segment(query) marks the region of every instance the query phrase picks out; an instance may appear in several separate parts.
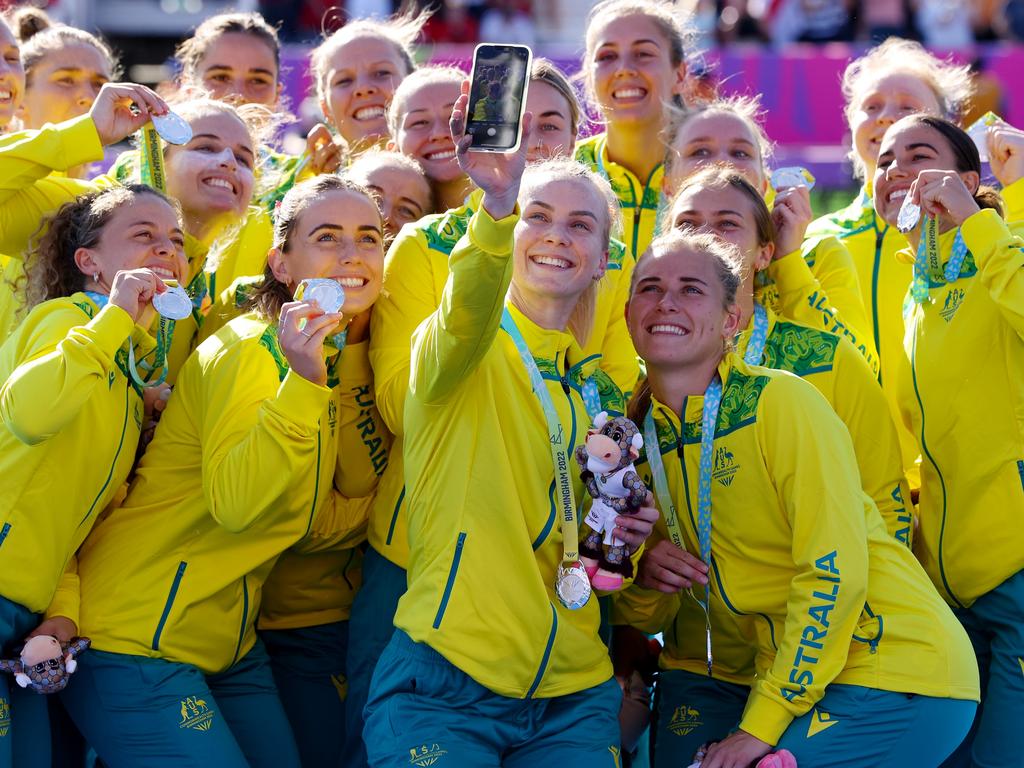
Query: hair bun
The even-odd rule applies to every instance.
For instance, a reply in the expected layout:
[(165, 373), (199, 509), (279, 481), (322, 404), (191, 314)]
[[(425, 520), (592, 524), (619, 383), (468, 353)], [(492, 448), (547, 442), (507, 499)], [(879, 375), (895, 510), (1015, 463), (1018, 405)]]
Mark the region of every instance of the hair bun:
[(32, 7), (24, 7), (13, 12), (10, 18), (12, 28), (19, 42), (23, 44), (40, 32), (53, 26), (53, 22), (47, 14), (40, 9)]

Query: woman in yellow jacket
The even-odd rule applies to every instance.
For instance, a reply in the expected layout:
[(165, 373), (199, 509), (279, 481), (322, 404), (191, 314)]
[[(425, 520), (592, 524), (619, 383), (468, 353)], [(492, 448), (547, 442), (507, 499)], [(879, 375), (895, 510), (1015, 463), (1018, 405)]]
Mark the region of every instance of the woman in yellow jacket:
[[(715, 101), (675, 117), (667, 131), (663, 210), (688, 176), (706, 165), (726, 165), (741, 173), (763, 196), (770, 207), (777, 240), (771, 263), (759, 273), (757, 287), (760, 300), (779, 313), (813, 327), (846, 337), (864, 357), (877, 375), (879, 364), (851, 258), (842, 243), (834, 237), (820, 238), (805, 242), (806, 227), (813, 217), (807, 184), (791, 186), (792, 181), (775, 180), (780, 189), (775, 189), (767, 165), (770, 143), (759, 121), (760, 105), (756, 99), (735, 97)], [(661, 221), (662, 231), (671, 225)]]
[[(347, 714), (350, 747), (347, 751), (352, 766), (366, 765), (361, 738), (363, 713), (373, 667), (393, 633), (393, 617), (399, 599), (405, 591), (409, 560), (406, 491), (402, 446), (404, 405), (408, 391), (410, 356), (409, 338), (419, 324), (440, 304), (449, 272), (449, 257), (481, 203), (482, 192), (476, 189), (463, 206), (424, 219), (415, 226), (404, 227), (392, 245), (385, 268), (384, 293), (372, 316), (371, 353), (378, 407), (395, 438), (370, 519), (363, 585), (353, 605)], [(612, 241), (605, 275), (599, 283), (591, 319), (575, 329), (588, 358), (599, 361), (601, 385), (628, 393), (637, 379), (638, 367), (621, 311), (626, 301), (633, 260), (617, 241)], [(550, 62), (535, 59), (526, 108), (537, 117), (529, 137), (524, 137), (529, 162), (571, 154), (581, 113), (570, 83)]]
[[(686, 180), (668, 209), (667, 221), (677, 230), (708, 230), (741, 250), (745, 275), (736, 297), (742, 331), (737, 338), (737, 353), (749, 363), (787, 371), (806, 379), (826, 398), (851, 435), (863, 489), (881, 513), (889, 534), (909, 549), (914, 525), (908, 504), (909, 490), (902, 473), (898, 441), (885, 398), (869, 367), (847, 340), (777, 315), (755, 299), (756, 274), (772, 258), (773, 220), (759, 192), (737, 173), (721, 169), (707, 169)], [(650, 616), (641, 608), (632, 609), (629, 594), (617, 601), (612, 623), (634, 625), (640, 630), (657, 633), (663, 625), (671, 625), (659, 662), (654, 755), (657, 766), (671, 766), (690, 759), (702, 743), (725, 736), (740, 718), (754, 677), (754, 649), (721, 601), (711, 601), (711, 620), (718, 638), (713, 676), (707, 674), (703, 633), (706, 617), (691, 600), (682, 600), (664, 616)], [(663, 527), (658, 527), (658, 543), (648, 548), (640, 567), (636, 583), (653, 590), (675, 595), (685, 585), (688, 554), (672, 541)], [(727, 481), (731, 464), (723, 457), (718, 470)], [(631, 630), (620, 627), (615, 631), (619, 640)]]
[(0, 134), (6, 133), (16, 122), (16, 114), (25, 92), (25, 72), (20, 59), (20, 52), (17, 39), (4, 19), (0, 16), (0, 90), (6, 91), (8, 95), (0, 105)]
[[(162, 279), (180, 279), (187, 270), (179, 214), (166, 198), (143, 186), (102, 191), (65, 205), (49, 222), (48, 234), (40, 241), (29, 277), (30, 315), (0, 351), (0, 462), (6, 479), (0, 495), (0, 641), (5, 651), (28, 635), (52, 634), (65, 643), (76, 635), (74, 598), (77, 591), (73, 554), (131, 470), (146, 409), (134, 362), (150, 354), (155, 343), (145, 330), (156, 314), (149, 300), (164, 289)], [(0, 708), (9, 727), (12, 707), (16, 711), (15, 728), (4, 727), (0, 736), (0, 767), (46, 762), (39, 750), (47, 748), (45, 700), (32, 693), (8, 690), (8, 676), (0, 679)], [(46, 613), (59, 590), (72, 603), (67, 614)], [(72, 455), (89, 455), (89, 461), (67, 462)]]
[(664, 138), (662, 133), (667, 121), (665, 105), (671, 103), (681, 106), (686, 74), (684, 42), (685, 34), (679, 14), (669, 5), (652, 0), (603, 0), (591, 10), (587, 20), (583, 69), (588, 94), (605, 122), (605, 132), (580, 142), (576, 149), (575, 158), (608, 179), (620, 202), (623, 222), (622, 238), (634, 260), (643, 253), (654, 235), (664, 170)]
[[(574, 315), (585, 311), (604, 269), (615, 200), (597, 176), (571, 161), (552, 161), (524, 170), (528, 141), (513, 155), (470, 154), (464, 129), (468, 82), (453, 111), (452, 135), (458, 138), (458, 159), (484, 195), (453, 255), (441, 302), (414, 334), (404, 444), (409, 503), (410, 587), (399, 603), (394, 634), (376, 668), (366, 711), (365, 739), (371, 766), (430, 765), (441, 757), (457, 765), (618, 765), (619, 689), (598, 630), (597, 601), (555, 592), (564, 571), (580, 575), (576, 508), (582, 487), (568, 461), (586, 422), (583, 398), (577, 389), (597, 362), (586, 358), (569, 327)], [(644, 507), (633, 517), (618, 517), (616, 530), (635, 554), (651, 529), (654, 511)]]
[[(848, 431), (813, 385), (787, 373), (749, 365), (726, 349), (738, 328), (741, 311), (735, 300), (742, 273), (740, 253), (712, 236), (672, 233), (656, 240), (637, 268), (627, 315), (636, 347), (647, 364), (649, 387), (639, 387), (629, 411), (652, 436), (644, 450), (658, 497), (670, 535), (709, 567), (689, 596), (670, 596), (676, 600), (719, 598), (756, 650), (756, 675), (737, 731), (709, 749), (701, 768), (747, 767), (775, 747), (789, 749), (801, 765), (937, 765), (963, 740), (976, 708), (979, 677), (968, 639), (907, 548), (887, 534), (881, 515), (863, 492)], [(705, 625), (705, 670), (714, 674), (717, 627), (713, 615)]]
[(953, 765), (1013, 765), (1021, 758), (1011, 733), (1024, 715), (1024, 571), (1024, 531), (1020, 524), (1024, 501), (1024, 241), (1001, 219), (999, 197), (979, 186), (982, 171), (977, 150), (967, 133), (941, 118), (918, 116), (901, 119), (884, 134), (874, 180), (877, 216), (894, 227), (905, 203), (920, 206), (920, 220), (907, 236), (912, 248), (900, 253), (911, 265), (914, 277), (906, 304), (906, 361), (899, 373), (900, 408), (905, 423), (917, 438), (921, 454), (920, 530), (914, 546), (930, 578), (969, 632), (982, 667), (984, 695), (973, 738), (973, 764), (970, 743), (956, 756)]
[[(310, 550), (356, 545), (364, 533), (366, 504), (344, 498), (334, 487), (337, 451), (359, 463), (359, 433), (340, 426), (354, 423), (361, 406), (346, 384), (363, 352), (358, 328), (340, 327), (367, 308), (379, 291), (383, 254), (380, 212), (366, 191), (334, 176), (297, 187), (281, 206), (270, 263), (273, 277), (254, 298), (255, 313), (235, 320), (202, 345), (183, 367), (174, 393), (123, 504), (96, 526), (79, 551), (80, 632), (93, 640), (88, 664), (83, 663), (63, 702), (83, 734), (107, 765), (297, 766), (300, 760), (274, 684), (267, 655), (254, 630), (263, 584), (280, 553), (297, 544)], [(324, 313), (315, 302), (290, 300), (301, 282), (316, 277), (345, 285), (344, 313)]]

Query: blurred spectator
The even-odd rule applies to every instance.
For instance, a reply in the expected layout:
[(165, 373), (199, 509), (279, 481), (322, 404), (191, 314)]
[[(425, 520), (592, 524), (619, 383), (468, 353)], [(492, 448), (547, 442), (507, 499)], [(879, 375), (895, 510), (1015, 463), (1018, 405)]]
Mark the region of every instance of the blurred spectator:
[(988, 42), (997, 40), (1004, 31), (1002, 27), (1002, 9), (1006, 0), (975, 0), (973, 19), (974, 37), (977, 42)]
[(944, 50), (955, 50), (969, 48), (974, 44), (971, 4), (970, 0), (911, 0), (915, 10), (915, 23), (925, 46), (931, 49)]
[(1024, 41), (1024, 0), (1008, 0), (1003, 11), (1006, 28), (1008, 35), (1020, 41)]
[(778, 47), (794, 41), (820, 43), (836, 41), (850, 41), (853, 37), (853, 27), (851, 13), (853, 0), (772, 0), (766, 18), (772, 43)]
[(910, 30), (910, 15), (906, 0), (861, 0), (859, 17), (860, 27), (859, 37), (868, 39), (872, 44), (879, 44), (889, 37), (908, 37)]
[(423, 31), (424, 37), (428, 42), (441, 43), (460, 43), (467, 44), (477, 42), (479, 38), (478, 31), (478, 23), (465, 3), (451, 0), (442, 5), (427, 22)]
[(961, 114), (961, 122), (963, 126), (970, 126), (987, 112), (993, 112), (999, 115), (1003, 115), (1005, 111), (1002, 86), (999, 80), (984, 70), (984, 61), (979, 58), (971, 62), (972, 93)]
[(482, 42), (515, 43), (532, 46), (536, 41), (536, 29), (529, 12), (529, 6), (515, 0), (491, 0), (481, 19), (479, 35)]

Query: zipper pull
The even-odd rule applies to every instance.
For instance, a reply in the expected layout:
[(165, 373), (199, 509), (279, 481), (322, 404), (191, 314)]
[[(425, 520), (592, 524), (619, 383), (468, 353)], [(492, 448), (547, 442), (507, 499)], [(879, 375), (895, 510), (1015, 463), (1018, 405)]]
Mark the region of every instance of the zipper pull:
[(565, 375), (563, 375), (560, 380), (564, 393), (568, 395), (570, 392), (570, 386)]

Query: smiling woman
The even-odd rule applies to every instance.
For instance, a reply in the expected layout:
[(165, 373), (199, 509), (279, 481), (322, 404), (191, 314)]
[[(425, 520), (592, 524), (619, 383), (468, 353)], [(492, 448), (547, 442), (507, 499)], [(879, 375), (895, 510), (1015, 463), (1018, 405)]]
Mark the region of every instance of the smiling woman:
[(24, 94), (25, 86), (25, 73), (20, 58), (20, 53), (17, 40), (4, 19), (0, 16), (0, 133), (6, 132), (11, 125)]

